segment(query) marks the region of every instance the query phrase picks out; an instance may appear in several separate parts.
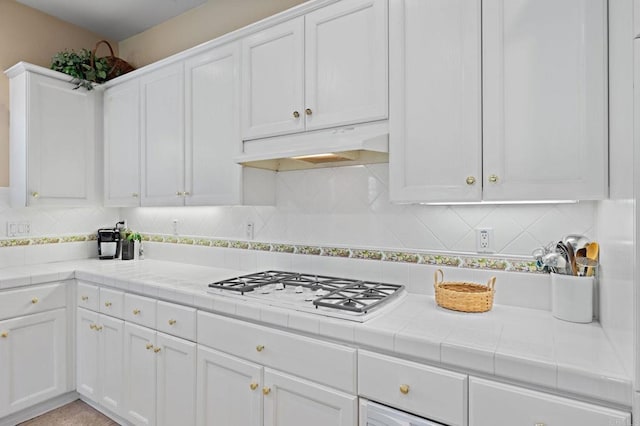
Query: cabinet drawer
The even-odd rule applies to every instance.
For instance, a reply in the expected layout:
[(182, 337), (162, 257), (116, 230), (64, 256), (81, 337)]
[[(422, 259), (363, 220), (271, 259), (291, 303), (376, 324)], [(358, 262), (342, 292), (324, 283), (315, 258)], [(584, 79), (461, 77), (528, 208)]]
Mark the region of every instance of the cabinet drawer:
[(124, 308), (124, 292), (121, 291), (102, 288), (99, 289), (100, 300), (100, 304), (99, 308), (100, 312), (105, 314), (119, 318), (123, 318)]
[(9, 290), (0, 292), (0, 319), (10, 318), (44, 311), (59, 308), (66, 306), (66, 297), (65, 284), (60, 283), (52, 284)]
[(577, 425), (584, 426), (625, 425), (630, 424), (630, 414), (615, 410), (597, 406), (543, 393), (472, 377), (469, 381), (469, 410), (470, 426), (502, 426), (543, 424), (547, 426), (556, 426)]
[(361, 350), (358, 354), (358, 386), (359, 394), (372, 400), (386, 404), (411, 413), (453, 426), (467, 425), (467, 394), (468, 380), (466, 375), (460, 374), (399, 359)]
[(321, 341), (249, 323), (202, 312), (198, 312), (198, 321), (197, 330), (199, 343), (239, 357), (301, 377), (355, 394), (356, 368), (356, 349)]
[(155, 329), (156, 323), (156, 300), (145, 297), (129, 294), (125, 294), (125, 310), (124, 314), (125, 320), (134, 323), (147, 327)]
[(161, 301), (157, 301), (157, 330), (193, 341), (195, 341), (196, 335), (196, 309), (178, 305)]
[(99, 289), (97, 286), (84, 283), (78, 281), (77, 288), (77, 306), (85, 308), (90, 310), (97, 311), (99, 310)]

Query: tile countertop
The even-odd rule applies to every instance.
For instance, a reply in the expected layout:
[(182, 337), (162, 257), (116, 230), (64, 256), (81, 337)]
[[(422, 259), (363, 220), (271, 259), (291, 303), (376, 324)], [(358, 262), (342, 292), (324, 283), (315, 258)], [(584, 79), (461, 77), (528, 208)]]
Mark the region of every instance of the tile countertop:
[(207, 283), (247, 273), (240, 271), (153, 260), (133, 261), (85, 260), (0, 269), (0, 290), (59, 280), (76, 278), (192, 306), (222, 314), (234, 316), (309, 334), (322, 336), (371, 349), (376, 349), (433, 365), (502, 378), (630, 407), (632, 395), (632, 383), (599, 323), (575, 324), (555, 319), (550, 312), (497, 305), (489, 313), (471, 314), (454, 312), (437, 307), (432, 296), (410, 294), (391, 309), (363, 324), (273, 307), (239, 299), (212, 295), (206, 292)]

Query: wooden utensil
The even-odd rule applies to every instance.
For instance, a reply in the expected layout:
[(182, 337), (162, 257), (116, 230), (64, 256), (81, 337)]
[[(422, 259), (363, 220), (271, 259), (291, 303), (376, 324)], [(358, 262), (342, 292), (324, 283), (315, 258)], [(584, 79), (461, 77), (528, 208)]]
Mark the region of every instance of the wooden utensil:
[[(599, 253), (599, 244), (596, 242), (592, 242), (586, 246), (586, 257), (592, 260), (597, 262), (598, 261)], [(586, 275), (589, 276), (593, 276), (595, 271), (593, 267), (588, 267), (587, 270)]]

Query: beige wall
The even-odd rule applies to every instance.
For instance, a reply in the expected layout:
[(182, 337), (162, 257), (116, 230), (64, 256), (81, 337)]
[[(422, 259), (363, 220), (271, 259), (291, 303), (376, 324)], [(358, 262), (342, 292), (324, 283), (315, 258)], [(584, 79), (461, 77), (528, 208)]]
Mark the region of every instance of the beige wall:
[[(24, 61), (43, 66), (48, 67), (52, 56), (57, 52), (66, 48), (73, 49), (92, 48), (101, 37), (88, 31), (10, 0), (0, 0), (0, 71), (3, 71), (20, 61)], [(0, 186), (9, 186), (9, 82), (4, 73), (0, 73)]]
[(304, 0), (208, 0), (205, 4), (120, 42), (119, 47), (120, 56), (138, 68), (212, 39), (304, 2)]

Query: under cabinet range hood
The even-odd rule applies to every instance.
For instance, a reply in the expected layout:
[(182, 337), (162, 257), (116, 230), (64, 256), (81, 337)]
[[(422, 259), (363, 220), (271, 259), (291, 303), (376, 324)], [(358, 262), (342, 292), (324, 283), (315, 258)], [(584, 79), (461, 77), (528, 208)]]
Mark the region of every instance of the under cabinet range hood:
[(243, 141), (243, 154), (235, 158), (236, 162), (244, 166), (279, 171), (288, 171), (314, 168), (356, 165), (388, 162), (388, 138), (389, 134), (388, 121), (354, 125), (261, 139)]

